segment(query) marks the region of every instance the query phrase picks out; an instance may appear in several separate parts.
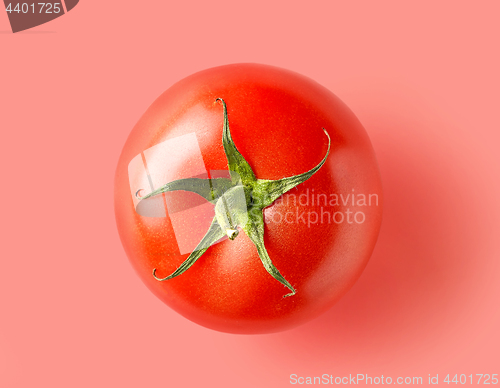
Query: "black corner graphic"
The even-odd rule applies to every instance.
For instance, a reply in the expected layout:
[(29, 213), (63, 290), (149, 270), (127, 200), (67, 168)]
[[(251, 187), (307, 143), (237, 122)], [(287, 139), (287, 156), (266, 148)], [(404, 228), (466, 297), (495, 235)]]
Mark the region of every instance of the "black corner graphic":
[(68, 12), (72, 9), (78, 4), (79, 0), (65, 0), (66, 7), (67, 11)]
[(54, 1), (46, 3), (42, 2), (26, 1), (22, 2), (16, 1), (4, 0), (5, 10), (6, 10), (13, 33), (29, 29), (51, 21), (63, 15), (71, 10), (78, 4), (79, 0), (68, 0)]

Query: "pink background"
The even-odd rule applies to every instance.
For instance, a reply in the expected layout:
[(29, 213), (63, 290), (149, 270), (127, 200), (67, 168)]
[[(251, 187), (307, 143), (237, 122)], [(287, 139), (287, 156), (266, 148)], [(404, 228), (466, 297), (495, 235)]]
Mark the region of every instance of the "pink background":
[[(499, 1), (462, 2), (342, 1), (262, 1), (170, 2), (159, 0), (141, 2), (82, 0), (72, 12), (50, 23), (22, 33), (10, 34), (6, 12), (0, 12), (0, 112), (2, 188), (0, 286), (0, 387), (290, 387), (290, 374), (305, 376), (362, 374), (406, 377), (454, 374), (499, 373), (500, 219), (499, 11)], [(118, 156), (129, 132), (150, 103), (174, 82), (200, 69), (235, 62), (258, 62), (287, 68), (309, 76), (333, 91), (354, 111), (368, 131), (378, 157), (385, 191), (385, 214), (379, 241), (367, 269), (351, 291), (331, 311), (306, 325), (280, 334), (257, 336), (234, 336), (204, 329), (179, 316), (153, 296), (134, 273), (122, 249), (115, 226), (112, 202), (113, 176)]]

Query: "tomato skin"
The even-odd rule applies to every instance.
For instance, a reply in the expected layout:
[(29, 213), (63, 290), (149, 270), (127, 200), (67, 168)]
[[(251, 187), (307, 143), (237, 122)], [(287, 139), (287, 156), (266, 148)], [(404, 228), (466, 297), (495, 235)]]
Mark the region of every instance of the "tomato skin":
[[(379, 173), (372, 146), (364, 129), (352, 112), (332, 93), (317, 83), (301, 75), (275, 67), (253, 64), (235, 64), (205, 70), (182, 80), (163, 93), (148, 109), (133, 129), (120, 156), (115, 179), (115, 214), (122, 243), (131, 263), (147, 287), (166, 304), (187, 318), (206, 327), (224, 332), (249, 334), (276, 332), (294, 327), (317, 316), (332, 306), (352, 286), (366, 266), (377, 239), (382, 213), (382, 191)], [(172, 273), (189, 255), (180, 255), (170, 217), (150, 218), (141, 216), (135, 211), (129, 184), (128, 165), (135, 156), (160, 142), (190, 133), (195, 133), (207, 171), (229, 169), (222, 145), (222, 109), (215, 98), (223, 98), (227, 104), (230, 128), (234, 142), (259, 179), (277, 179), (302, 173), (316, 166), (326, 153), (327, 140), (322, 128), (327, 130), (332, 139), (330, 156), (317, 173), (264, 210), (265, 222), (265, 245), (274, 264), (285, 278), (297, 289), (297, 295), (283, 299), (288, 290), (266, 272), (250, 239), (243, 232), (233, 241), (227, 240), (214, 245), (184, 274), (164, 282), (154, 280), (151, 269), (158, 268), (161, 277)], [(352, 206), (351, 196), (345, 205), (329, 206), (331, 193), (347, 195), (372, 195), (372, 206)], [(344, 212), (348, 209), (365, 213), (365, 222), (327, 222), (326, 212)], [(185, 160), (176, 167), (180, 178), (190, 166), (191, 155), (186, 155)], [(308, 223), (308, 213), (323, 216), (323, 222)], [(287, 214), (292, 222), (275, 220)], [(317, 194), (327, 194), (327, 203), (322, 196), (317, 205)]]

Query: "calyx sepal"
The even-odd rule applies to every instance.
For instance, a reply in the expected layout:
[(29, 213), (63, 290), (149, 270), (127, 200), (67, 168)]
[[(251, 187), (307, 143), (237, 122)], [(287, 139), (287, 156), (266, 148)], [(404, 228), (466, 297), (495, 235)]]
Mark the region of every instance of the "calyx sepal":
[(171, 275), (161, 278), (156, 275), (157, 269), (153, 269), (153, 276), (159, 281), (166, 281), (182, 274), (186, 271), (205, 253), (208, 248), (226, 236), (231, 240), (236, 239), (241, 230), (248, 236), (255, 246), (260, 259), (267, 272), (291, 291), (283, 297), (291, 296), (296, 294), (296, 290), (284, 277), (275, 266), (270, 258), (264, 243), (264, 224), (263, 209), (271, 204), (282, 195), (312, 177), (325, 163), (330, 151), (331, 139), (324, 127), (323, 129), (328, 139), (328, 149), (323, 159), (314, 167), (308, 171), (297, 175), (276, 180), (257, 179), (250, 165), (238, 150), (231, 136), (226, 103), (222, 98), (216, 98), (223, 105), (223, 132), (222, 141), (231, 179), (225, 178), (208, 179), (209, 183), (207, 186), (207, 179), (197, 178), (189, 178), (172, 181), (143, 197), (142, 200), (170, 191), (186, 191), (196, 193), (215, 205), (215, 215), (209, 228), (205, 235), (194, 250), (180, 266)]

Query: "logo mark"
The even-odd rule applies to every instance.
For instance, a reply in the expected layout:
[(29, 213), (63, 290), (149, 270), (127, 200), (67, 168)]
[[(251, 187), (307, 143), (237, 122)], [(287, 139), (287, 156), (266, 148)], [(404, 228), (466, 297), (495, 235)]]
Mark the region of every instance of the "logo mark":
[(78, 4), (79, 0), (64, 0), (48, 2), (36, 2), (32, 1), (16, 2), (8, 0), (4, 0), (5, 10), (6, 10), (13, 33), (29, 29), (39, 25), (44, 24), (61, 16), (68, 12)]

